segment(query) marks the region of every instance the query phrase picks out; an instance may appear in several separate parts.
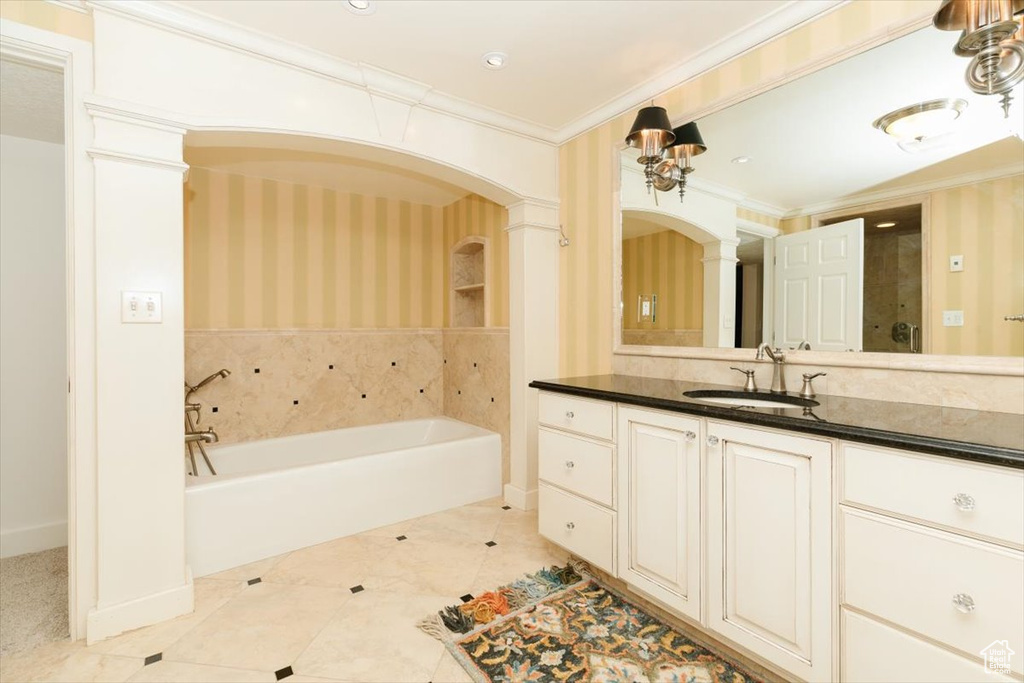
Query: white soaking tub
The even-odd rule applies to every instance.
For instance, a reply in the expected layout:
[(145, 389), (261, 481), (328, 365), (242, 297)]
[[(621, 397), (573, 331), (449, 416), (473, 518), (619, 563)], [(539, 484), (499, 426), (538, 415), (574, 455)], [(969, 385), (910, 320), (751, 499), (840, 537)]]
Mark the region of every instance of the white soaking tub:
[(501, 495), (501, 443), (499, 434), (455, 420), (440, 417), (328, 431), (220, 447), (208, 450), (218, 474), (187, 478), (185, 496), (187, 557), (194, 577), (199, 577), (321, 542)]

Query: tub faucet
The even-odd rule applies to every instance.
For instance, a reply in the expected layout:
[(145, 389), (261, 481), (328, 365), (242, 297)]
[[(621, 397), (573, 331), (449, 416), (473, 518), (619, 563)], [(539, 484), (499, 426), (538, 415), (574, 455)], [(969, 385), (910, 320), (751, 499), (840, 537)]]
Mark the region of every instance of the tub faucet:
[(772, 349), (768, 343), (764, 342), (757, 347), (756, 360), (763, 360), (766, 354), (773, 362), (773, 375), (770, 393), (783, 394), (787, 393), (783, 368), (785, 361), (785, 352), (780, 348)]
[(219, 441), (219, 437), (212, 427), (210, 427), (203, 431), (196, 431), (186, 432), (184, 438), (186, 443), (198, 442), (201, 441), (207, 443), (216, 443)]

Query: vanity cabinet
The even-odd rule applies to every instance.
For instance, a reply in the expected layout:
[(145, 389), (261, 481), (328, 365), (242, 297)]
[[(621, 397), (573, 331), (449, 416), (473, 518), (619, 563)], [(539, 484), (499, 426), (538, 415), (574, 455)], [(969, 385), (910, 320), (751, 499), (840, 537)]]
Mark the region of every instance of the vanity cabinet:
[(619, 453), (618, 474), (621, 507), (618, 519), (619, 577), (637, 589), (696, 621), (701, 621), (701, 548), (702, 474), (700, 440), (702, 428), (700, 420), (672, 414), (619, 406), (618, 415)]
[(807, 681), (831, 681), (832, 548), (831, 493), (832, 442), (722, 422), (708, 421), (706, 438), (708, 502), (707, 564), (709, 601), (708, 626), (715, 631)]

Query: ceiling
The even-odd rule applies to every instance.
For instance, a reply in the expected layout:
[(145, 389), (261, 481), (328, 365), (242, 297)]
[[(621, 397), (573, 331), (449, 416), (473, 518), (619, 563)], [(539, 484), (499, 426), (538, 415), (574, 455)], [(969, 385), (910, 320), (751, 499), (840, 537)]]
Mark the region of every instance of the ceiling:
[[(521, 0), (455, 1), (379, 0), (374, 13), (363, 17), (347, 10), (344, 0), (175, 0), (178, 8), (206, 15), (354, 63), (367, 64), (427, 84), (437, 91), (557, 132), (601, 111), (592, 125), (634, 107), (692, 75), (713, 65), (837, 4), (837, 0), (689, 0), (681, 3), (656, 0), (549, 0), (529, 3)], [(497, 71), (484, 68), (481, 56), (494, 50), (508, 54), (507, 67)]]
[(64, 110), (63, 101), (64, 81), (62, 72), (25, 64), (15, 60), (1, 59), (0, 64), (0, 134), (59, 144), (64, 142)]

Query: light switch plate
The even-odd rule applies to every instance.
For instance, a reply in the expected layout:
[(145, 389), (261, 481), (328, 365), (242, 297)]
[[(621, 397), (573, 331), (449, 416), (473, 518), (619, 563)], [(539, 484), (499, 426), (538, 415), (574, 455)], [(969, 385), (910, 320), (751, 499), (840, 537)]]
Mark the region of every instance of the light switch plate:
[(962, 310), (943, 310), (943, 326), (948, 327), (958, 327), (964, 325), (964, 316)]
[(964, 259), (963, 255), (952, 255), (949, 257), (950, 265), (950, 272), (962, 272), (964, 269)]
[(162, 294), (158, 292), (122, 291), (121, 312), (122, 323), (162, 323)]

